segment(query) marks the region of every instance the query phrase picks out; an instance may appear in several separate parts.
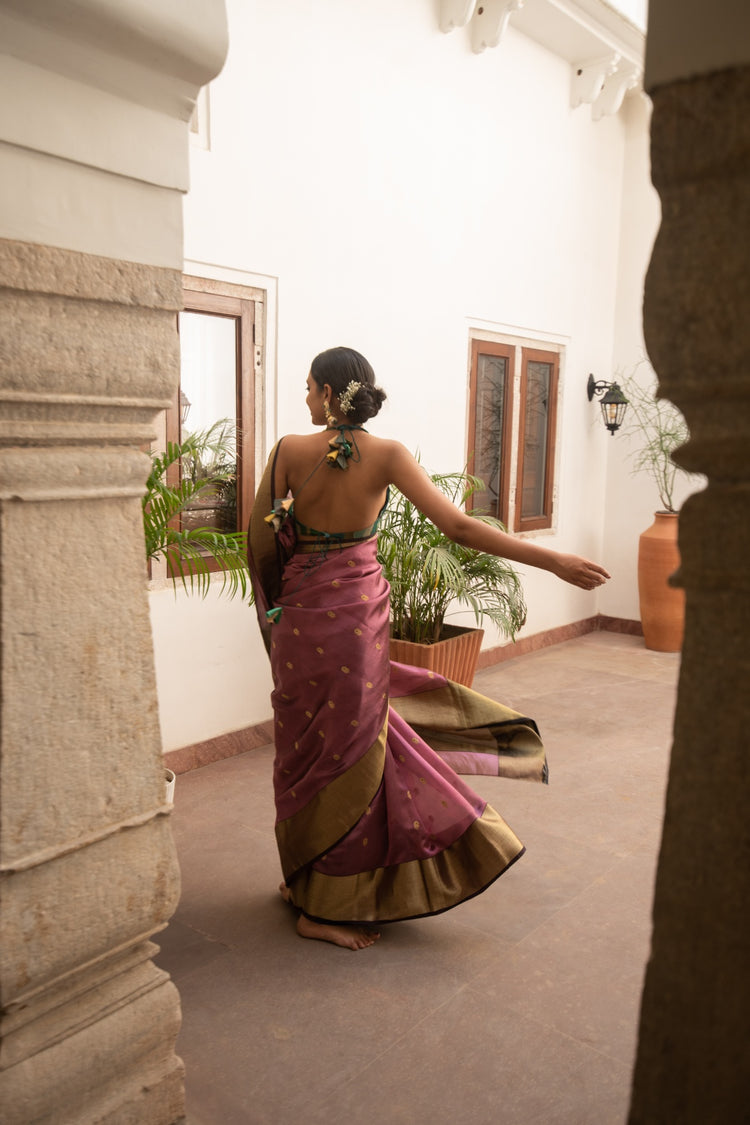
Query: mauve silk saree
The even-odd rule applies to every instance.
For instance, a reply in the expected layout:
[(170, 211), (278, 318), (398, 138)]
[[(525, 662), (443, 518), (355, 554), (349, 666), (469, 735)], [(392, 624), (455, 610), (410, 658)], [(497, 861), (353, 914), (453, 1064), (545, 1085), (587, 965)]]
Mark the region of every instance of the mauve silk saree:
[[(265, 520), (274, 500), (273, 453), (257, 496), (249, 536), (251, 570), (260, 624), (272, 663), (275, 743), (274, 786), (277, 816), (276, 835), (283, 873), (293, 903), (314, 920), (341, 923), (387, 922), (439, 913), (481, 892), (523, 854), (524, 847), (500, 816), (454, 772), (547, 781), (544, 749), (533, 721), (441, 676), (389, 660), (389, 587), (377, 562), (375, 538), (307, 553), (294, 553), (293, 531), (277, 536)], [(265, 614), (273, 608), (282, 610), (272, 625)]]

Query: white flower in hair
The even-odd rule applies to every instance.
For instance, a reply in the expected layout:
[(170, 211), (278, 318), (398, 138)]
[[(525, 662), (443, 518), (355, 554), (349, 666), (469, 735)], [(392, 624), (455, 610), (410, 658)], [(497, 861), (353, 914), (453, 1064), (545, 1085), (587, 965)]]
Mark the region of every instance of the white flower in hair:
[(343, 414), (347, 415), (350, 411), (352, 407), (353, 401), (362, 384), (355, 380), (350, 381), (345, 390), (339, 397), (340, 408)]

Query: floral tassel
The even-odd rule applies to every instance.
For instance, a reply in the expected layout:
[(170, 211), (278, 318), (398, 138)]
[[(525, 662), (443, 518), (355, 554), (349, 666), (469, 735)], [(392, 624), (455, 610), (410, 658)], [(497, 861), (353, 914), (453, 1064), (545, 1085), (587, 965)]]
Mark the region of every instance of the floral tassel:
[(343, 432), (339, 432), (335, 437), (329, 440), (330, 451), (326, 456), (326, 460), (331, 467), (338, 467), (342, 469), (346, 469), (348, 460), (352, 457), (355, 447), (352, 441), (348, 440), (345, 436)]
[(281, 527), (289, 513), (293, 503), (293, 498), (287, 498), (282, 500), (278, 499), (274, 500), (273, 509), (268, 515), (264, 517), (264, 521), (272, 527), (274, 532), (278, 533)]

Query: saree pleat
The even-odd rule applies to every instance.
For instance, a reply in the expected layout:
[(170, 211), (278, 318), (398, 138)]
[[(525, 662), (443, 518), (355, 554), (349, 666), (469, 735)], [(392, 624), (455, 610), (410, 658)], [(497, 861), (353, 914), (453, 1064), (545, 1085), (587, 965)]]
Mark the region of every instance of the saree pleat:
[[(277, 813), (276, 834), (282, 869), (294, 905), (316, 920), (340, 923), (387, 922), (439, 913), (483, 891), (523, 853), (523, 845), (504, 821), (454, 771), (546, 781), (545, 753), (534, 722), (443, 677), (389, 661), (389, 588), (377, 561), (375, 539), (311, 553), (295, 552), (293, 536), (276, 536), (262, 517), (270, 510), (273, 496), (273, 455), (256, 503), (250, 530), (251, 573), (272, 667), (275, 750), (273, 781)], [(271, 609), (276, 624), (268, 624)]]

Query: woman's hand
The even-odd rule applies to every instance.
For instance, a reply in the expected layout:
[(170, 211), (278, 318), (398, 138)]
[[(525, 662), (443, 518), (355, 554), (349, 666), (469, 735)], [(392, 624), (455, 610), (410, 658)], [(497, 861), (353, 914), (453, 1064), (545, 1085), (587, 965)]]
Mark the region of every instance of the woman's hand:
[(554, 572), (562, 580), (586, 590), (592, 590), (601, 585), (610, 577), (609, 573), (599, 565), (575, 555), (563, 554), (557, 554)]

